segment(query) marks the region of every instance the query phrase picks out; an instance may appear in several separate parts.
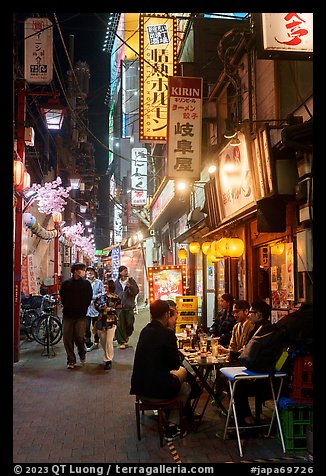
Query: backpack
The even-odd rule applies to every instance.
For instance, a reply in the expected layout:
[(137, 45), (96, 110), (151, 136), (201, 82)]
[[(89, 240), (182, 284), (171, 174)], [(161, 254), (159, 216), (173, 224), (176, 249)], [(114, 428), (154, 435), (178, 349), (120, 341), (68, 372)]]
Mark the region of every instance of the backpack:
[(283, 328), (278, 327), (273, 324), (269, 324), (264, 326), (260, 326), (256, 332), (248, 342), (238, 359), (239, 365), (243, 365), (249, 370), (255, 372), (274, 372), (276, 364), (286, 346), (286, 334)]

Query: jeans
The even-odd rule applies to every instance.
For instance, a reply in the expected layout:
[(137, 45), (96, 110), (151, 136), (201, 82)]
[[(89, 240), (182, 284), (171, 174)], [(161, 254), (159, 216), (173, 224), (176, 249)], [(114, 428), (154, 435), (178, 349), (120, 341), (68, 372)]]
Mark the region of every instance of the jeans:
[[(95, 325), (93, 324), (97, 321), (97, 317), (93, 317), (87, 316), (86, 319), (86, 323), (85, 340), (86, 346), (87, 348), (91, 347), (92, 343), (92, 336), (91, 325)], [(95, 343), (99, 343), (99, 337), (96, 333), (94, 336), (94, 341)]]

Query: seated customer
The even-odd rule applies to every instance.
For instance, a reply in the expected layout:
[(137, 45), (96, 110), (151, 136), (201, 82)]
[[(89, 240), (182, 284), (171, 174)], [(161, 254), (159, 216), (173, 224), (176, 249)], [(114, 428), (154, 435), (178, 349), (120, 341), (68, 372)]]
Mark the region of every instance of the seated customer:
[[(249, 396), (256, 396), (263, 400), (264, 399), (269, 398), (269, 388), (266, 381), (255, 380), (257, 381), (241, 381), (237, 383), (234, 398), (239, 424), (240, 425), (253, 425), (255, 421), (252, 415), (249, 403)], [(270, 320), (271, 312), (271, 308), (266, 302), (261, 300), (262, 301), (254, 301), (251, 306), (250, 312), (250, 320), (254, 325), (254, 326), (250, 333), (250, 338), (256, 335), (260, 335), (271, 326)], [(241, 355), (239, 365), (243, 365), (241, 362)], [(256, 420), (258, 417), (256, 414)], [(247, 343), (251, 340), (249, 339)]]
[(234, 303), (233, 312), (236, 322), (233, 328), (229, 346), (227, 348), (219, 344), (218, 348), (220, 354), (230, 354), (230, 361), (236, 360), (243, 349), (244, 345), (248, 342), (251, 332), (255, 325), (249, 318), (249, 314), (250, 306), (249, 302), (245, 300), (236, 300)]
[[(151, 401), (159, 401), (172, 399), (176, 397), (180, 398), (185, 404), (188, 399), (190, 392), (190, 387), (186, 381), (187, 371), (180, 365), (180, 361), (175, 333), (167, 327), (168, 320), (170, 315), (170, 308), (168, 302), (161, 300), (156, 300), (150, 304), (150, 313), (151, 321), (141, 331), (136, 348), (132, 372), (130, 393)], [(172, 413), (170, 416), (170, 423), (173, 419)], [(173, 426), (172, 431), (179, 430)]]
[(228, 293), (226, 293), (221, 296), (221, 308), (218, 312), (210, 328), (209, 327), (209, 332), (212, 337), (218, 337), (220, 345), (227, 346), (229, 343), (231, 338), (233, 326), (234, 326), (236, 322), (232, 314), (233, 308), (233, 303), (234, 299), (232, 295)]
[[(249, 313), (250, 305), (248, 301), (244, 300), (238, 300), (234, 301), (233, 314), (236, 320), (236, 323), (233, 328), (229, 346), (227, 348), (219, 344), (218, 349), (220, 354), (229, 354), (229, 359), (230, 365), (238, 365), (237, 360), (249, 338), (251, 332), (254, 327), (254, 323), (249, 318)], [(222, 401), (226, 397), (228, 389), (227, 381), (221, 373), (216, 380), (215, 397), (212, 403), (214, 404), (218, 401)]]

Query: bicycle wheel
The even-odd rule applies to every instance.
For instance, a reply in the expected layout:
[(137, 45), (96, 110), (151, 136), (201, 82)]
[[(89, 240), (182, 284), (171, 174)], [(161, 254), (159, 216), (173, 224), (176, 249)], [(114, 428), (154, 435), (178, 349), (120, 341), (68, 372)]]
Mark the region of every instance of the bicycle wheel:
[(34, 338), (31, 327), (32, 327), (33, 322), (38, 318), (38, 315), (36, 311), (29, 309), (27, 310), (23, 310), (21, 317), (21, 322), (23, 330), (24, 329), (26, 337), (30, 340), (34, 340)]
[(61, 322), (59, 318), (55, 316), (44, 315), (33, 322), (32, 327), (32, 332), (35, 340), (39, 343), (43, 345), (47, 345), (47, 331), (49, 334), (49, 342), (52, 346), (58, 343), (62, 337), (62, 326)]

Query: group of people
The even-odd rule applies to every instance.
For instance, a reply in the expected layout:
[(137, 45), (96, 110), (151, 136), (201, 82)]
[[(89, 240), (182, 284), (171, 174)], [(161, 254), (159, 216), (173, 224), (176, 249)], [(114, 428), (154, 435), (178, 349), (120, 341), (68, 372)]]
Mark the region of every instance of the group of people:
[[(71, 269), (72, 277), (64, 281), (60, 289), (60, 296), (63, 307), (63, 341), (67, 356), (67, 369), (73, 369), (76, 365), (75, 345), (77, 350), (81, 364), (84, 365), (86, 361), (86, 353), (101, 345), (103, 352), (104, 370), (110, 370), (114, 354), (113, 340), (117, 340), (120, 349), (127, 348), (129, 337), (133, 334), (135, 317), (134, 313), (135, 299), (139, 292), (139, 288), (135, 280), (128, 276), (128, 268), (123, 265), (119, 267), (119, 277), (115, 280), (109, 279), (104, 283), (98, 278), (94, 267), (88, 266), (81, 262), (77, 262), (72, 265)], [(92, 342), (92, 332), (94, 336), (94, 342)]]
[[(184, 402), (185, 414), (191, 419), (195, 417), (191, 412), (191, 398), (198, 398), (198, 393), (194, 394), (191, 383), (189, 372), (182, 364), (179, 354), (175, 330), (178, 313), (175, 303), (171, 301), (156, 300), (150, 304), (150, 321), (141, 331), (135, 352), (130, 393), (147, 400), (156, 401), (174, 398), (180, 399)], [(236, 364), (246, 345), (253, 336), (263, 331), (264, 327), (270, 325), (271, 308), (265, 301), (255, 301), (251, 305), (245, 300), (234, 300), (230, 294), (226, 293), (221, 296), (221, 308), (208, 331), (211, 336), (219, 339), (219, 353), (224, 354), (229, 354), (230, 365)], [(236, 392), (235, 399), (239, 421), (247, 425), (253, 425), (254, 421), (252, 416), (248, 398), (251, 394), (252, 389), (242, 387), (240, 391)], [(172, 414), (167, 418), (165, 431), (167, 439), (177, 436), (179, 432), (177, 424)], [(216, 386), (216, 399), (222, 400), (227, 394), (227, 386), (221, 374)]]
[[(77, 262), (71, 267), (72, 277), (64, 281), (59, 292), (63, 308), (63, 341), (67, 356), (67, 369), (74, 369), (76, 362), (75, 345), (82, 365), (86, 363), (86, 353), (101, 345), (103, 352), (104, 370), (110, 370), (114, 355), (114, 338), (121, 349), (125, 349), (133, 332), (135, 317), (134, 313), (135, 299), (139, 291), (137, 283), (130, 277), (126, 266), (119, 266), (119, 275), (116, 280), (108, 279), (104, 284), (97, 276), (96, 271), (93, 267)], [(150, 304), (150, 321), (141, 331), (136, 348), (132, 372), (130, 393), (146, 399), (155, 401), (164, 399), (177, 398), (183, 401), (186, 416), (192, 418), (191, 399), (198, 397), (198, 388), (194, 390), (194, 380), (183, 365), (180, 359), (175, 331), (178, 312), (176, 305), (173, 301), (156, 300)], [(264, 326), (270, 325), (271, 307), (264, 301), (255, 301), (251, 305), (245, 300), (234, 300), (231, 294), (226, 293), (221, 296), (221, 308), (208, 331), (211, 336), (219, 339), (219, 354), (229, 354), (229, 362), (236, 361), (253, 335), (263, 331)], [(249, 393), (243, 389), (234, 396), (239, 420), (251, 425), (253, 420), (248, 400)], [(173, 413), (166, 419), (166, 436), (171, 438), (179, 431)], [(216, 399), (223, 400), (227, 389), (222, 377), (216, 383)], [(92, 343), (92, 332), (94, 336)]]

